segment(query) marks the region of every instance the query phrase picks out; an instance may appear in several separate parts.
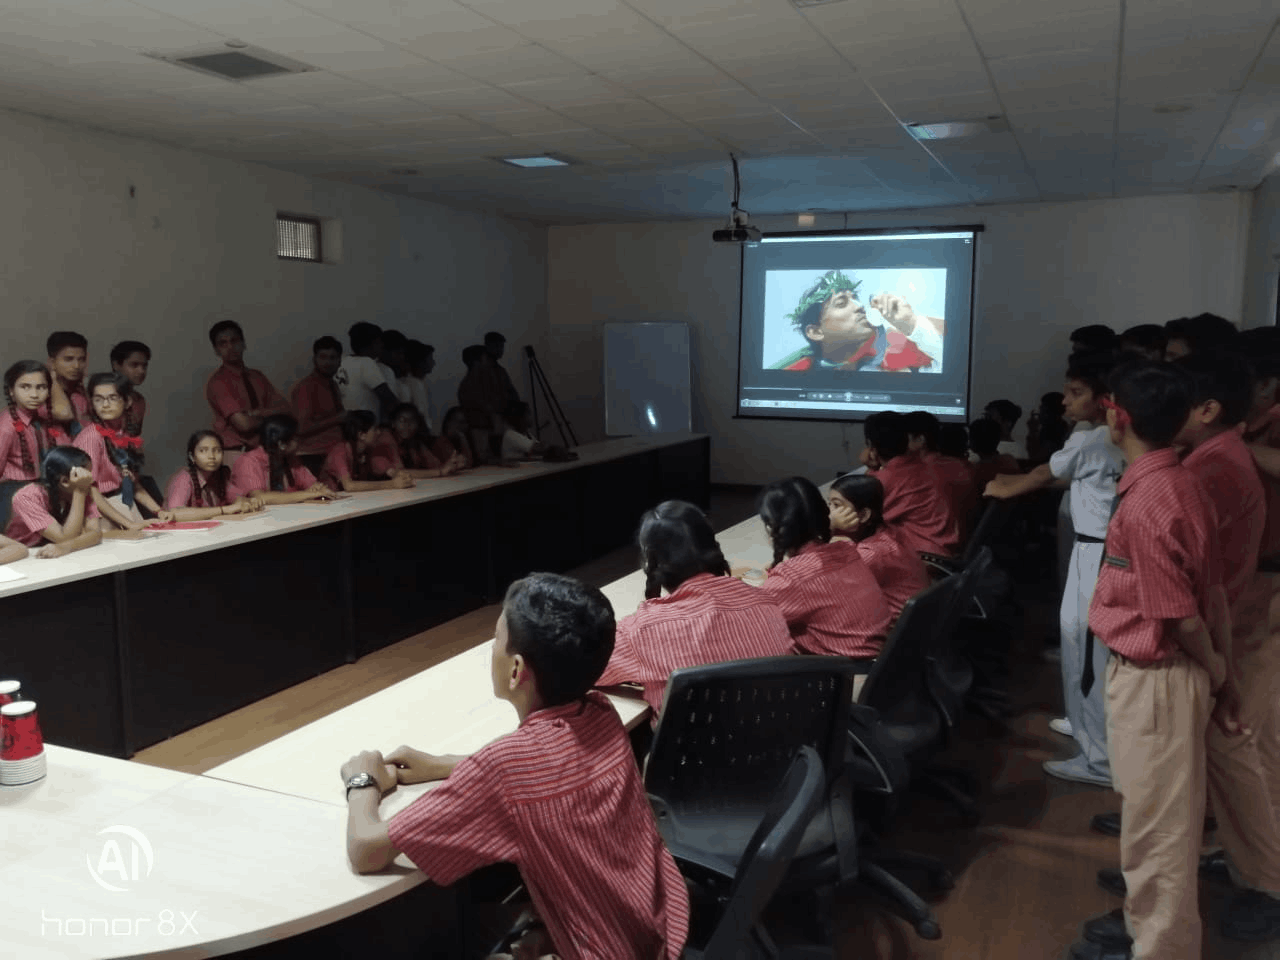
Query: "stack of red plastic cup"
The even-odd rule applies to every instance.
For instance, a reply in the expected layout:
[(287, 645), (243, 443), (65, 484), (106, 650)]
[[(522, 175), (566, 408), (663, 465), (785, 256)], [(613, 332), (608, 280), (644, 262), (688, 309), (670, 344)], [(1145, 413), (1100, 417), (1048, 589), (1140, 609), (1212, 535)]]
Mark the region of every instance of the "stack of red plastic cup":
[(5, 680), (0, 680), (0, 706), (22, 699), (20, 681), (7, 679)]
[(43, 778), (47, 771), (43, 741), (38, 722), (35, 701), (15, 701), (0, 706), (0, 786), (13, 786), (31, 783)]

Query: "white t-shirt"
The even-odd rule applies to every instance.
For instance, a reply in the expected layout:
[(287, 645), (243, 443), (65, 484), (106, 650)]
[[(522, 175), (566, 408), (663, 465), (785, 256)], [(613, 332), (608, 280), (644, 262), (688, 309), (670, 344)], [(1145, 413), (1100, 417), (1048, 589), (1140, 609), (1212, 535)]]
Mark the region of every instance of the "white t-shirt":
[(410, 376), (398, 378), (398, 382), (408, 395), (408, 402), (413, 404), (422, 415), (430, 432), (435, 432), (430, 410), (430, 399), (424, 383), (421, 379)]
[(1070, 508), (1073, 527), (1076, 533), (1100, 539), (1105, 539), (1119, 480), (1125, 466), (1124, 453), (1110, 441), (1110, 429), (1104, 424), (1094, 428), (1072, 432), (1062, 449), (1051, 455), (1049, 466), (1056, 479), (1070, 480)]
[(378, 415), (381, 409), (381, 404), (375, 391), (378, 386), (387, 384), (387, 379), (379, 368), (379, 364), (373, 358), (345, 354), (334, 379), (339, 388), (344, 409), (348, 411), (357, 410), (366, 410)]
[(377, 367), (382, 374), (385, 382), (391, 390), (398, 402), (412, 402), (408, 390), (396, 376), (393, 369), (384, 363), (378, 362)]
[(501, 459), (518, 459), (527, 455), (538, 441), (526, 434), (522, 434), (509, 427), (503, 435), (501, 449)]
[(1016, 440), (1011, 440), (1007, 441), (1000, 441), (997, 447), (997, 453), (1002, 454), (1008, 454), (1019, 460), (1024, 460), (1028, 459), (1028, 454), (1024, 445)]

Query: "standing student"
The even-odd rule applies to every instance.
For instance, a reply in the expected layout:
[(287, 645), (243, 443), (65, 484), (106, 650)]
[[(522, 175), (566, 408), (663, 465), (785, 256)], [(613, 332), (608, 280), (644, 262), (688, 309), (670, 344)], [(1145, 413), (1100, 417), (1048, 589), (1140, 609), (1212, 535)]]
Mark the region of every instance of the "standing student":
[(605, 687), (630, 681), (642, 685), (644, 698), (656, 715), (660, 711), (667, 680), (675, 669), (734, 660), (784, 655), (791, 650), (791, 636), (782, 612), (769, 596), (729, 575), (729, 568), (705, 514), (694, 505), (683, 501), (665, 501), (643, 515), (638, 538), (642, 567), (646, 576), (645, 599), (634, 613), (618, 622), (613, 655), (596, 685)]
[(289, 412), (288, 402), (261, 372), (247, 367), (244, 362), (245, 342), (242, 328), (235, 321), (223, 320), (213, 325), (209, 331), (210, 343), (222, 362), (221, 367), (211, 375), (206, 385), (206, 399), (213, 414), (213, 427), (223, 442), (224, 456), (230, 464), (243, 453), (258, 446), (260, 442), (259, 433), (265, 418), (271, 415)]
[(286, 414), (274, 414), (261, 421), (261, 444), (235, 461), (231, 470), (231, 486), (237, 495), (246, 495), (267, 505), (296, 503), (317, 498), (334, 496), (334, 490), (318, 480), (296, 456), (298, 443), (296, 436), (298, 427), (296, 419)]
[(1164, 357), (1168, 338), (1164, 327), (1158, 324), (1139, 324), (1124, 330), (1119, 337), (1118, 348), (1121, 352), (1140, 356), (1150, 360), (1160, 360)]
[(1088, 425), (1088, 429), (1072, 433), (1064, 447), (1043, 464), (1025, 475), (997, 475), (985, 488), (985, 495), (1003, 500), (1049, 486), (1069, 486), (1071, 518), (1075, 534), (1067, 581), (1060, 608), (1061, 659), (1065, 717), (1050, 722), (1055, 731), (1074, 738), (1081, 749), (1075, 758), (1045, 761), (1044, 770), (1056, 778), (1111, 787), (1112, 775), (1106, 741), (1105, 694), (1101, 683), (1094, 684), (1088, 696), (1082, 695), (1080, 682), (1086, 657), (1091, 659), (1096, 677), (1106, 668), (1107, 650), (1089, 631), (1088, 613), (1104, 557), (1104, 542), (1124, 464), (1124, 452), (1112, 442), (1112, 432), (1105, 422), (1106, 378), (1114, 363), (1111, 353), (1076, 352), (1069, 357), (1064, 390), (1066, 415), (1073, 421)]
[(1091, 324), (1074, 329), (1069, 336), (1072, 352), (1087, 351), (1107, 351), (1115, 349), (1118, 338), (1116, 333), (1110, 326), (1102, 324)]
[(981, 418), (970, 423), (969, 442), (974, 457), (973, 466), (974, 487), (979, 491), (985, 490), (988, 483), (998, 475), (1007, 474), (1017, 475), (1023, 472), (1016, 458), (999, 452), (1000, 428), (998, 424), (987, 418)]
[[(398, 403), (403, 402), (411, 402), (411, 389), (403, 379), (408, 373), (406, 353), (409, 339), (401, 332), (393, 329), (387, 329), (382, 332), (382, 348), (379, 358), (379, 367)], [(389, 410), (382, 419), (389, 420)]]
[(43, 459), (41, 480), (26, 485), (15, 492), (12, 501), (10, 519), (5, 533), (7, 537), (29, 547), (44, 544), (35, 554), (38, 558), (55, 558), (99, 543), (102, 538), (98, 511), (91, 498), (93, 483), (88, 456), (81, 450), (68, 446), (57, 446), (48, 451)]
[[(1221, 351), (1199, 351), (1175, 362), (1191, 377), (1192, 413), (1176, 440), (1186, 452), (1182, 465), (1201, 481), (1215, 507), (1222, 560), (1223, 583), (1230, 606), (1232, 634), (1228, 670), (1239, 693), (1241, 722), (1250, 729), (1259, 730), (1277, 713), (1277, 650), (1269, 630), (1270, 581), (1256, 569), (1266, 520), (1266, 499), (1258, 469), (1236, 426), (1244, 423), (1252, 401), (1251, 370), (1245, 358)], [(1233, 879), (1243, 890), (1228, 909), (1222, 924), (1223, 935), (1236, 940), (1275, 939), (1280, 933), (1280, 826), (1272, 805), (1266, 765), (1257, 736), (1228, 736), (1215, 724), (1210, 724), (1207, 742), (1207, 775), (1209, 796), (1217, 821), (1216, 838), (1222, 843)]]
[(996, 422), (1001, 427), (1001, 441), (998, 447), (999, 453), (1007, 453), (1019, 461), (1028, 459), (1028, 454), (1025, 446), (1013, 438), (1013, 431), (1022, 415), (1022, 408), (1008, 399), (999, 399), (988, 403), (983, 414)]
[(324, 466), (324, 476), (335, 485), (348, 492), (364, 492), (388, 489), (405, 489), (415, 486), (412, 477), (396, 465), (395, 461), (377, 453), (375, 449), (381, 432), (373, 413), (363, 410), (347, 412), (342, 428), (343, 440), (333, 446), (327, 455)]
[(836, 479), (829, 488), (828, 501), (832, 535), (850, 538), (856, 545), (858, 552), (883, 592), (892, 618), (896, 621), (907, 601), (930, 585), (929, 573), (919, 554), (902, 544), (883, 520), (884, 491), (881, 482), (873, 475), (846, 474)]
[(1193, 317), (1176, 319), (1166, 323), (1164, 329), (1166, 337), (1165, 360), (1172, 360), (1199, 352), (1233, 349), (1235, 340), (1240, 331), (1228, 320), (1212, 313), (1203, 313)]
[(146, 344), (133, 340), (126, 340), (117, 344), (111, 349), (110, 356), (113, 371), (128, 378), (133, 387), (125, 414), (125, 432), (132, 436), (140, 436), (147, 411), (147, 401), (137, 389), (146, 379), (152, 352)]
[(224, 464), (221, 442), (216, 432), (209, 430), (199, 430), (192, 434), (187, 445), (187, 467), (174, 475), (166, 491), (165, 506), (179, 521), (203, 520), (229, 516), (244, 516), (261, 510), (263, 504), (254, 498), (233, 496), (230, 479), (230, 469)]
[(290, 392), (290, 403), (299, 423), (299, 457), (314, 474), (321, 470), (328, 451), (343, 438), (341, 429), (345, 416), (340, 390), (334, 378), (342, 363), (342, 345), (335, 337), (323, 336), (313, 343), (313, 371), (294, 385)]
[(410, 402), (420, 411), (429, 430), (434, 431), (436, 427), (436, 414), (432, 404), (430, 388), (427, 378), (435, 367), (434, 346), (410, 338), (406, 350), (406, 359), (408, 367), (407, 385), (410, 393)]
[(937, 472), (918, 454), (908, 451), (909, 440), (904, 415), (891, 411), (870, 415), (864, 425), (865, 445), (860, 459), (881, 481), (885, 491), (884, 518), (905, 545), (914, 550), (953, 558), (959, 550), (961, 539), (960, 521), (949, 489)]
[(781, 609), (789, 627), (795, 652), (844, 656), (859, 660), (866, 668), (878, 654), (889, 631), (891, 614), (883, 592), (852, 542), (832, 541), (828, 507), (817, 487), (804, 477), (794, 477), (767, 485), (761, 492), (758, 511), (774, 550), (774, 561), (761, 588)]
[(1057, 392), (1050, 392), (1042, 395), (1038, 409), (1032, 412), (1028, 419), (1028, 433), (1027, 442), (1028, 458), (1035, 466), (1047, 461), (1051, 455), (1063, 447), (1071, 431), (1071, 426), (1063, 417), (1064, 394)]
[(46, 418), (46, 406), (50, 392), (52, 375), (46, 365), (34, 360), (23, 360), (10, 366), (4, 375), (4, 388), (7, 407), (0, 415), (0, 480), (36, 480), (41, 476), (41, 466), (45, 452), (60, 442), (67, 442), (67, 436), (60, 426)]
[(483, 343), (485, 351), (492, 360), (492, 365), (495, 377), (498, 383), (503, 401), (503, 408), (508, 409), (520, 402), (520, 397), (508, 372), (501, 363), (505, 350), (506, 339), (504, 335), (495, 331), (490, 331), (485, 334)]
[(84, 385), (84, 378), (87, 368), (87, 339), (81, 334), (71, 331), (57, 331), (49, 335), (46, 342), (49, 368), (52, 374), (49, 402), (49, 412), (52, 419), (62, 424), (69, 435), (74, 436), (88, 419), (90, 411), (90, 404)]
[(165, 510), (139, 482), (141, 466), (144, 460), (142, 438), (127, 434), (124, 429), (124, 419), (132, 384), (123, 374), (105, 372), (90, 376), (88, 386), (92, 406), (89, 425), (76, 436), (72, 444), (88, 454), (91, 460), (94, 483), (94, 500), (103, 517), (124, 529), (140, 529), (147, 524), (139, 509), (139, 504), (164, 523), (174, 519), (172, 512)]
[(1206, 801), (1206, 736), (1211, 717), (1228, 732), (1240, 729), (1232, 708), (1238, 701), (1225, 668), (1222, 644), (1230, 642), (1214, 508), (1201, 482), (1180, 463), (1172, 444), (1191, 412), (1191, 388), (1186, 374), (1170, 365), (1134, 360), (1117, 367), (1111, 374), (1107, 416), (1112, 442), (1122, 450), (1129, 464), (1117, 489), (1118, 505), (1107, 531), (1105, 558), (1089, 612), (1089, 627), (1112, 652), (1105, 671), (1107, 740), (1115, 785), (1122, 798), (1120, 854), (1127, 895), (1122, 916), (1108, 914), (1084, 925), (1087, 943), (1074, 948), (1076, 956), (1098, 956), (1132, 938), (1132, 955), (1142, 960), (1200, 960), (1201, 926), (1197, 903), (1199, 855)]
[(382, 420), (399, 402), (387, 381), (387, 377), (378, 361), (382, 348), (382, 329), (374, 324), (362, 321), (354, 324), (348, 330), (351, 351), (344, 356), (334, 379), (338, 385), (344, 410), (369, 410)]
[(389, 445), (383, 445), (378, 449), (390, 451), (397, 465), (413, 478), (436, 478), (452, 475), (466, 466), (465, 457), (453, 450), (442, 461), (437, 454), (436, 438), (432, 438), (422, 415), (414, 405), (405, 402), (395, 409), (391, 423)]
[[(689, 904), (685, 883), (658, 833), (625, 730), (605, 696), (592, 691), (614, 648), (615, 622), (608, 600), (595, 588), (556, 574), (535, 573), (508, 588), (493, 640), (492, 674), (495, 695), (515, 705), (519, 728), (468, 757), (434, 756), (402, 746), (386, 755), (371, 750), (350, 759), (341, 770), (349, 807), (346, 853), (360, 874), (384, 870), (401, 851), (437, 883), (445, 886), (483, 866), (502, 861), (516, 864), (531, 896), (541, 930), (537, 947), (526, 941), (516, 953), (521, 957), (553, 954), (566, 960), (678, 960), (688, 932)], [(444, 781), (387, 822), (379, 817), (380, 796), (398, 783), (433, 781)]]
[(497, 362), (483, 345), (473, 344), (462, 350), (462, 359), (467, 371), (458, 388), (457, 395), (458, 403), (466, 413), (473, 456), (480, 461), (487, 461), (498, 455), (501, 438), (506, 428), (505, 415), (510, 406), (509, 395), (498, 372)]

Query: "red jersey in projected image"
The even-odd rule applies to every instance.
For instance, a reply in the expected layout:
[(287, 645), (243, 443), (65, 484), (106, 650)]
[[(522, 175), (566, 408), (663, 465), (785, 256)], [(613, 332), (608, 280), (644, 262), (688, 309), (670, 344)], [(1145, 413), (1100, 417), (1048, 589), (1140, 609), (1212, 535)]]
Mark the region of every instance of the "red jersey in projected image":
[(790, 371), (807, 371), (821, 369), (844, 371), (874, 370), (896, 372), (908, 372), (933, 365), (933, 358), (921, 351), (913, 341), (896, 329), (878, 326), (875, 336), (868, 340), (847, 360), (839, 364), (817, 361), (813, 355), (802, 357), (783, 369)]

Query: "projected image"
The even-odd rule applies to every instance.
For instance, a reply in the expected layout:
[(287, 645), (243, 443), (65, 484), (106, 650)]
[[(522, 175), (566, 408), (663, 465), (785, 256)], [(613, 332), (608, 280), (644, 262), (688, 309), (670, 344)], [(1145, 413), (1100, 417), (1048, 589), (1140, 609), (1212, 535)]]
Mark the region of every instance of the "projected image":
[(947, 269), (903, 268), (899, 269), (817, 270), (771, 269), (765, 273), (762, 366), (763, 370), (795, 371), (892, 372), (942, 374), (945, 365), (944, 344)]

